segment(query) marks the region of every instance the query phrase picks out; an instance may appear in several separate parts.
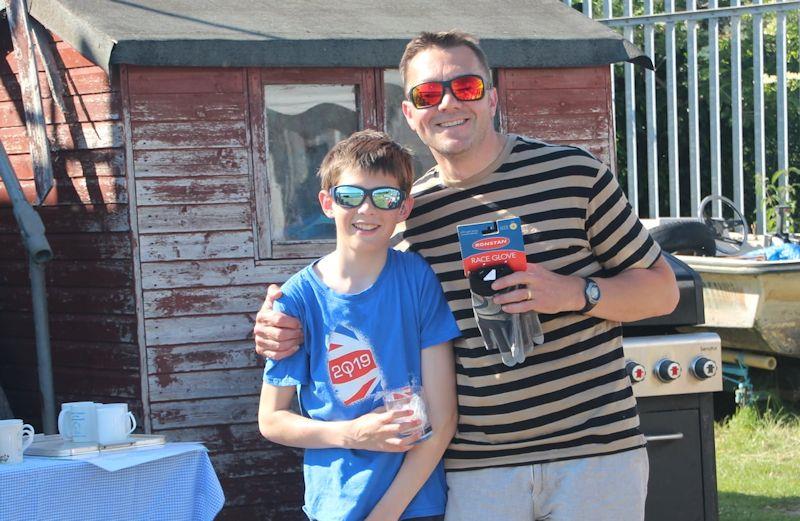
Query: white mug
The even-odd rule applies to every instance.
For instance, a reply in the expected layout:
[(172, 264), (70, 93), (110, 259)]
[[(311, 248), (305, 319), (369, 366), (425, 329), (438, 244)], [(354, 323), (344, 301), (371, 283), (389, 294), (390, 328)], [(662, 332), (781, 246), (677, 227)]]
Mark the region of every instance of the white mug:
[(22, 420), (18, 419), (10, 419), (8, 420), (0, 420), (0, 464), (13, 464), (22, 462), (24, 450), (28, 448), (33, 441), (34, 437), (34, 430), (32, 426), (28, 424), (24, 424)]
[(70, 402), (62, 404), (62, 409), (58, 417), (58, 429), (63, 439), (76, 442), (90, 442), (97, 441), (96, 432), (96, 410), (97, 404), (93, 402)]
[(128, 439), (128, 435), (134, 431), (137, 425), (136, 420), (132, 412), (129, 412), (125, 403), (115, 403), (113, 404), (99, 404), (96, 409), (97, 419), (97, 441), (103, 445), (126, 442)]

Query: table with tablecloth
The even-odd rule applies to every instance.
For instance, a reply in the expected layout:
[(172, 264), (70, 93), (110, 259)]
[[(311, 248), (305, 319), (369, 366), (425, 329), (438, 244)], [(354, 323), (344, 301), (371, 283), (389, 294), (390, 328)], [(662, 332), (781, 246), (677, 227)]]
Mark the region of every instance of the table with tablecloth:
[(80, 458), (46, 458), (26, 455), (22, 463), (11, 465), (0, 465), (0, 518), (4, 521), (31, 520), (44, 521), (205, 520), (212, 520), (223, 506), (224, 497), (220, 484), (204, 447), (195, 443), (169, 443), (160, 447), (145, 447), (132, 450), (128, 454), (110, 453)]

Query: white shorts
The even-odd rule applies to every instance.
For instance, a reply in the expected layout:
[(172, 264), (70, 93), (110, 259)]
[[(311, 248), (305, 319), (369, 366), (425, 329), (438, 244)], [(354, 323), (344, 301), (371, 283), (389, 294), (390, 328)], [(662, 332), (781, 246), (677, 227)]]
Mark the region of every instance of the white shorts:
[(491, 468), (468, 471), (453, 471), (446, 474), (449, 489), (445, 521), (483, 521), (492, 520), (515, 521), (643, 521), (649, 469), (646, 450), (641, 448), (616, 454), (529, 465)]

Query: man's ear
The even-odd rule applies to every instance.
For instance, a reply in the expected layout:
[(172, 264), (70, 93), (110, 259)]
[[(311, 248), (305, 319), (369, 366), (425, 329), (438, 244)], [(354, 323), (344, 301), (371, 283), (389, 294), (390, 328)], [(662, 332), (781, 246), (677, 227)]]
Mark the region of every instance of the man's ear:
[(408, 100), (404, 100), (401, 104), (402, 111), (405, 117), (407, 123), (412, 130), (416, 133), (416, 128), (413, 119), (413, 111), (416, 110), (412, 103)]
[(494, 118), (496, 114), (498, 103), (498, 96), (496, 87), (492, 87), (488, 92), (491, 110), (492, 117)]
[(413, 208), (415, 200), (409, 194), (404, 200), (400, 207), (399, 220), (402, 221), (407, 219), (411, 212)]
[(324, 215), (329, 218), (334, 219), (333, 206), (334, 202), (332, 197), (328, 191), (321, 190), (318, 195), (319, 202)]

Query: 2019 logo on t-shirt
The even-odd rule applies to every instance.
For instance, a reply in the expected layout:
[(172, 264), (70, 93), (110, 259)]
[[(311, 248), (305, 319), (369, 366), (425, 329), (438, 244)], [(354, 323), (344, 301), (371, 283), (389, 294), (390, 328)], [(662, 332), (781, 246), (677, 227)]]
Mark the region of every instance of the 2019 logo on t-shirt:
[(352, 332), (339, 325), (336, 331), (331, 332), (327, 339), (327, 345), (328, 371), (330, 380), (336, 395), (345, 405), (351, 405), (369, 396), (381, 382), (381, 372), (376, 362), (372, 347), (360, 339)]

